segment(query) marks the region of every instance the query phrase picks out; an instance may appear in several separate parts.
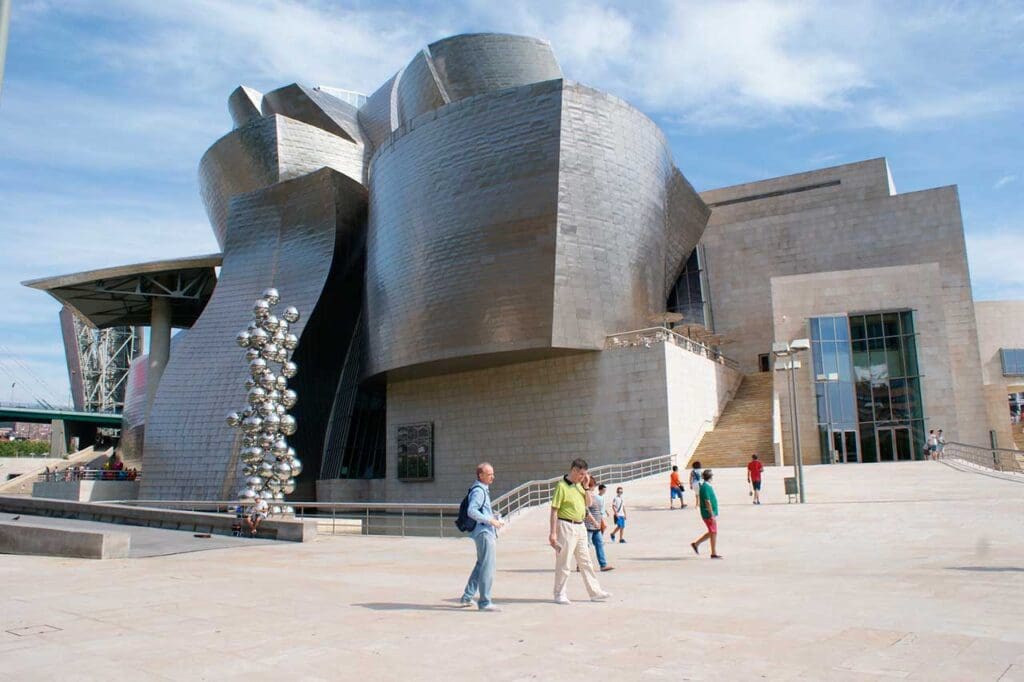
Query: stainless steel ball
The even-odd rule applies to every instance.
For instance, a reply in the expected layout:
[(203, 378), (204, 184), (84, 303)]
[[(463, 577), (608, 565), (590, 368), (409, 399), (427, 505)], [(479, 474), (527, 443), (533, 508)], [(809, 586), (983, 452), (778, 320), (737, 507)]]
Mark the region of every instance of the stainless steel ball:
[(240, 426), (242, 419), (241, 415), (237, 412), (232, 411), (226, 417), (226, 422), (230, 427), (235, 428)]
[(258, 476), (263, 479), (267, 479), (273, 477), (273, 469), (272, 465), (268, 462), (264, 461), (258, 465)]
[[(270, 509), (270, 514), (274, 516), (278, 516), (282, 514), (282, 507), (278, 505), (273, 505)], [(274, 499), (276, 500), (278, 499), (275, 495)], [(283, 495), (280, 499), (284, 500)]]
[(246, 464), (242, 469), (243, 476), (248, 477), (253, 476), (256, 472), (256, 468), (250, 464)]
[(283, 376), (279, 375), (275, 379), (275, 388), (279, 391), (284, 392), (287, 388), (287, 378)]
[(245, 482), (247, 487), (255, 489), (263, 485), (263, 479), (258, 476), (249, 476)]
[(267, 332), (267, 331), (261, 328), (257, 328), (250, 334), (250, 347), (260, 349), (270, 340), (271, 336)]
[(277, 415), (284, 417), (287, 413), (287, 409), (280, 403), (275, 403), (275, 408)]
[(256, 406), (266, 400), (268, 392), (264, 389), (258, 386), (257, 386), (247, 391), (247, 402), (251, 405)]
[(259, 413), (262, 417), (266, 417), (272, 414), (278, 414), (276, 409), (279, 403), (271, 400), (267, 400), (259, 404), (258, 409)]
[(276, 435), (263, 432), (261, 432), (258, 438), (260, 447), (266, 449), (270, 449), (276, 439)]
[(282, 482), (278, 479), (273, 477), (266, 480), (266, 487), (274, 492), (280, 491), (282, 487)]
[[(285, 498), (284, 492), (278, 491), (273, 493), (272, 498), (276, 501), (283, 501)], [(280, 508), (278, 507), (278, 513), (280, 513)]]
[(286, 453), (285, 457), (291, 464), (291, 460), (297, 458), (297, 453), (293, 447), (288, 447), (287, 453)]
[(276, 376), (271, 372), (267, 372), (259, 376), (258, 381), (260, 387), (269, 392), (276, 388)]
[(268, 332), (271, 336), (278, 331), (280, 321), (278, 317), (270, 313), (267, 317), (260, 321), (260, 326)]
[(249, 374), (255, 378), (263, 374), (267, 367), (267, 361), (261, 358), (253, 359), (249, 364)]
[(282, 423), (282, 418), (277, 415), (276, 411), (264, 417), (263, 430), (269, 433), (275, 433), (281, 429)]
[(251, 416), (244, 419), (242, 423), (242, 428), (248, 433), (256, 433), (260, 431), (262, 427), (262, 418), (255, 416)]
[(298, 397), (297, 393), (294, 390), (288, 389), (281, 392), (281, 396), (280, 401), (285, 407), (290, 409), (297, 403)]
[(280, 347), (274, 357), (274, 361), (282, 364), (288, 362), (290, 356), (290, 352), (286, 349)]
[(282, 316), (287, 322), (291, 323), (295, 323), (300, 319), (300, 315), (299, 311), (296, 307), (292, 306), (288, 306), (284, 311)]
[(287, 505), (282, 507), (282, 514), (292, 516), (296, 513), (294, 507)]
[(267, 342), (261, 349), (261, 357), (268, 361), (276, 361), (279, 350), (279, 346), (271, 342)]
[(285, 457), (288, 452), (288, 447), (287, 441), (283, 438), (276, 439), (271, 447), (271, 453), (276, 457)]
[(279, 418), (277, 424), (277, 428), (286, 435), (293, 435), (297, 429), (297, 421), (292, 415), (286, 415)]
[(297, 364), (291, 361), (288, 361), (283, 364), (281, 368), (281, 374), (287, 378), (291, 378), (295, 376), (298, 372), (298, 368)]
[(248, 488), (244, 488), (238, 492), (238, 499), (243, 502), (253, 500), (256, 496), (256, 492), (254, 489), (246, 487)]
[(292, 333), (286, 334), (282, 344), (286, 349), (290, 350), (294, 350), (297, 346), (299, 342), (298, 336)]
[(283, 461), (278, 461), (273, 465), (273, 469), (275, 478), (283, 482), (292, 477), (291, 468), (289, 464)]
[(249, 348), (251, 341), (251, 333), (247, 330), (243, 330), (237, 334), (236, 341), (240, 347), (245, 348)]
[(303, 468), (302, 462), (298, 458), (294, 458), (289, 461), (291, 472), (293, 477), (297, 477), (301, 475)]
[(282, 399), (282, 395), (280, 391), (275, 389), (270, 391), (267, 395), (267, 399), (271, 401), (277, 402)]
[(267, 301), (270, 306), (276, 306), (280, 301), (280, 296), (278, 290), (272, 287), (268, 287), (261, 293), (261, 298)]
[(282, 317), (279, 318), (278, 333), (284, 334), (288, 333), (290, 329), (290, 325), (288, 321)]
[(270, 313), (271, 305), (266, 299), (261, 298), (256, 300), (253, 307), (253, 314), (256, 319), (259, 320), (265, 319)]
[(284, 481), (284, 483), (282, 487), (282, 491), (286, 494), (290, 494), (294, 492), (296, 485), (296, 481), (294, 477), (291, 477)]
[(246, 351), (245, 356), (246, 360), (250, 362), (262, 356), (261, 355), (260, 350), (255, 348), (250, 348)]

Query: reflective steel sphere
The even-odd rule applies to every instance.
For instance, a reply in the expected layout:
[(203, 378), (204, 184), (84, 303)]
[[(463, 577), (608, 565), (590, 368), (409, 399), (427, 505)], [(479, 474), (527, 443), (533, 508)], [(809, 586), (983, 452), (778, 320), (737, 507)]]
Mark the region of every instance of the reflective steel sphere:
[(275, 355), (274, 360), (279, 363), (286, 363), (289, 359), (289, 350), (280, 347)]
[(251, 488), (244, 488), (238, 492), (238, 497), (239, 501), (245, 502), (254, 499), (256, 496), (256, 491)]
[(248, 477), (252, 476), (256, 473), (256, 468), (252, 465), (246, 464), (242, 469), (243, 476)]
[(266, 487), (272, 491), (276, 492), (282, 489), (282, 482), (278, 479), (273, 477), (266, 480)]
[(226, 417), (226, 423), (231, 427), (238, 427), (241, 423), (242, 417), (236, 412), (230, 412)]
[(257, 405), (263, 402), (267, 397), (267, 391), (258, 386), (249, 390), (247, 394), (247, 402), (251, 405)]
[(280, 296), (278, 290), (275, 288), (271, 287), (264, 290), (261, 295), (261, 298), (267, 301), (270, 306), (276, 306), (280, 301)]
[(258, 382), (261, 387), (267, 391), (273, 391), (276, 387), (276, 377), (273, 373), (268, 371), (258, 377)]
[(284, 334), (288, 333), (290, 329), (290, 325), (288, 321), (282, 317), (279, 320), (278, 329), (278, 333)]
[(249, 476), (245, 482), (247, 487), (255, 489), (262, 486), (263, 479), (258, 476)]
[(298, 398), (297, 393), (293, 390), (289, 389), (283, 391), (280, 398), (281, 402), (285, 407), (290, 409), (292, 407), (297, 403)]
[(265, 432), (272, 433), (276, 433), (281, 428), (282, 422), (282, 418), (277, 415), (276, 412), (273, 412), (264, 417), (263, 428)]
[(246, 352), (245, 357), (247, 361), (251, 361), (261, 357), (261, 353), (260, 353), (259, 349), (253, 348), (249, 348)]
[[(270, 514), (276, 516), (282, 514), (282, 507), (278, 505), (273, 505), (270, 509)], [(283, 495), (280, 499), (284, 500)], [(275, 501), (279, 498), (274, 497)], [(281, 493), (275, 493), (276, 495)]]
[(271, 342), (267, 342), (261, 350), (261, 355), (265, 360), (272, 361), (276, 360), (280, 348), (275, 344)]
[(275, 379), (275, 388), (279, 391), (284, 392), (287, 388), (287, 378), (283, 376), (278, 375)]
[(273, 477), (273, 469), (272, 465), (268, 462), (263, 461), (258, 467), (258, 475), (260, 478), (267, 479)]
[(294, 492), (296, 485), (295, 478), (292, 477), (285, 480), (282, 487), (282, 491), (286, 494), (290, 494)]
[(288, 361), (282, 365), (281, 370), (282, 375), (288, 378), (292, 378), (297, 374), (298, 370), (298, 366), (293, 361)]
[(293, 458), (289, 463), (291, 471), (293, 477), (298, 477), (302, 473), (303, 467), (301, 462), (298, 458)]
[(262, 420), (260, 417), (252, 416), (244, 419), (242, 425), (243, 430), (249, 433), (254, 433), (259, 432), (262, 427)]
[(254, 348), (260, 348), (268, 342), (271, 335), (261, 328), (257, 328), (250, 334), (250, 346)]
[(236, 339), (239, 346), (243, 348), (248, 348), (250, 344), (251, 340), (251, 335), (248, 330), (243, 330), (237, 334)]
[(263, 358), (258, 358), (251, 361), (249, 365), (249, 371), (251, 376), (258, 377), (267, 369), (267, 363)]
[(259, 320), (265, 319), (270, 313), (271, 304), (265, 299), (257, 299), (254, 304), (253, 309), (253, 314), (256, 319)]
[(262, 448), (266, 449), (270, 449), (276, 439), (276, 435), (263, 432), (259, 434), (259, 444)]
[(279, 320), (277, 316), (270, 314), (267, 317), (260, 321), (260, 326), (270, 334), (272, 335), (279, 329)]
[(286, 349), (290, 350), (294, 350), (297, 346), (299, 342), (298, 336), (292, 333), (287, 333), (283, 341), (283, 345)]
[(284, 311), (282, 315), (283, 319), (289, 323), (295, 323), (300, 319), (300, 315), (299, 311), (296, 307), (292, 306), (288, 306)]
[(283, 482), (291, 478), (291, 467), (285, 461), (278, 461), (273, 465), (273, 469), (275, 478)]
[(277, 409), (278, 403), (269, 399), (259, 404), (258, 409), (261, 416), (265, 417), (272, 414), (277, 414)]
[(287, 441), (283, 438), (276, 439), (271, 447), (272, 454), (277, 457), (285, 457), (288, 452), (288, 447)]
[(294, 417), (290, 415), (285, 415), (279, 419), (277, 427), (286, 435), (293, 435), (297, 429), (297, 423)]
[(282, 417), (287, 414), (287, 410), (283, 405), (279, 403), (275, 403), (275, 409), (277, 414)]
[(285, 515), (294, 515), (295, 511), (293, 507), (291, 506), (286, 506), (282, 507), (282, 513)]
[[(276, 501), (283, 501), (285, 498), (284, 492), (278, 491), (274, 492), (272, 498)], [(275, 513), (280, 513), (280, 507), (275, 507), (279, 510)]]
[(280, 401), (282, 397), (281, 393), (275, 389), (270, 391), (267, 396), (267, 399), (273, 401)]

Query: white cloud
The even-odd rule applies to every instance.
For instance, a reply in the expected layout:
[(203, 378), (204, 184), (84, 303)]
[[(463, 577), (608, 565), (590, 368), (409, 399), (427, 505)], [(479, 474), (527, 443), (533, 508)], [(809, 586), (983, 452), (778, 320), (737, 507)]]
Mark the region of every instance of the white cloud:
[(972, 278), (973, 289), (975, 298), (981, 300), (1006, 299), (1024, 299), (1024, 255), (1016, 246), (1024, 232), (1022, 228), (1002, 227), (991, 231), (976, 233), (967, 233), (965, 237)]
[(1009, 174), (1011, 175), (1005, 175), (998, 179), (994, 185), (993, 188), (997, 190), (1004, 188), (1008, 185), (1014, 183), (1018, 179), (1017, 175)]

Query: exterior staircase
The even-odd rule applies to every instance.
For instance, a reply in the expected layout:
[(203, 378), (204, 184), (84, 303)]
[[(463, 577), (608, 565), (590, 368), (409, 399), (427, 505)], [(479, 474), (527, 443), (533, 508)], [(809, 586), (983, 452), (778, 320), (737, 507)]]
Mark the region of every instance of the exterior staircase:
[(774, 463), (772, 410), (773, 376), (771, 372), (745, 374), (735, 395), (725, 408), (714, 429), (704, 435), (690, 461), (700, 461), (704, 468), (712, 468), (746, 466), (752, 454), (757, 453), (760, 459), (766, 466)]
[[(36, 467), (15, 478), (0, 483), (0, 495), (31, 495), (33, 484), (49, 465), (50, 460), (46, 460), (49, 464)], [(102, 451), (94, 451), (94, 446), (89, 446), (68, 456), (66, 460), (60, 463), (61, 469), (71, 466), (82, 465), (88, 467), (97, 466), (110, 456), (113, 450), (112, 448)]]

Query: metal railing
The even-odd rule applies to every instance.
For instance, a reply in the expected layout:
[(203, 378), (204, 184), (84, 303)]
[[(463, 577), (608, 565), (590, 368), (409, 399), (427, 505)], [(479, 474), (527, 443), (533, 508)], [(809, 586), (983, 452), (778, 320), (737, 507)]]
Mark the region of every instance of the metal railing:
[(715, 347), (706, 345), (665, 327), (652, 327), (607, 335), (605, 348), (609, 349), (635, 347), (644, 347), (649, 348), (658, 343), (667, 342), (696, 354), (734, 369), (739, 369), (739, 364), (734, 360), (728, 357)]
[[(549, 479), (530, 481), (516, 487), (492, 501), (492, 507), (504, 520), (530, 507), (548, 503), (552, 496), (555, 487), (562, 477), (558, 476)], [(612, 464), (595, 467), (589, 470), (592, 477), (599, 482), (610, 486), (669, 471), (675, 455), (667, 454), (651, 458), (620, 464)]]
[(1024, 451), (999, 448), (988, 448), (955, 442), (949, 442), (944, 445), (939, 460), (960, 461), (978, 467), (995, 471), (1024, 474)]
[[(383, 502), (379, 503), (357, 502), (300, 502), (288, 500), (271, 504), (288, 505), (294, 509), (294, 518), (317, 523), (318, 533), (336, 535), (388, 535), (392, 536), (461, 537), (465, 536), (454, 526), (460, 504)], [(506, 519), (530, 507), (547, 504), (561, 475), (550, 479), (529, 481), (492, 500), (492, 509)], [(595, 467), (589, 470), (595, 479), (610, 486), (670, 471), (675, 455), (663, 455), (632, 462)], [(245, 513), (245, 508), (252, 502), (185, 500), (123, 500), (111, 503), (133, 506), (231, 514)]]
[(137, 481), (142, 479), (142, 471), (92, 469), (79, 469), (69, 468), (64, 470), (39, 473), (35, 479), (40, 482), (70, 482), (100, 480), (121, 481)]

